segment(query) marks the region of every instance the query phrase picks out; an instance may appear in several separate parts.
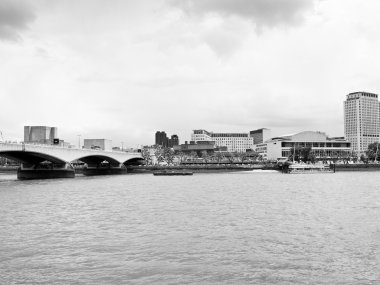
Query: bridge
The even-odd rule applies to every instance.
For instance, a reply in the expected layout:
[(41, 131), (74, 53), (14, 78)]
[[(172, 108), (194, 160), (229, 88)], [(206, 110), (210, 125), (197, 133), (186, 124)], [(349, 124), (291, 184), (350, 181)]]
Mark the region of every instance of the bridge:
[(0, 156), (16, 161), (21, 162), (21, 167), (18, 171), (18, 179), (51, 178), (74, 177), (75, 171), (72, 163), (79, 160), (85, 163), (84, 174), (88, 175), (115, 174), (126, 172), (126, 166), (131, 165), (141, 164), (143, 160), (141, 153), (136, 153), (117, 151), (108, 151), (87, 149), (71, 148), (61, 147), (63, 146), (48, 145), (9, 143), (0, 142)]

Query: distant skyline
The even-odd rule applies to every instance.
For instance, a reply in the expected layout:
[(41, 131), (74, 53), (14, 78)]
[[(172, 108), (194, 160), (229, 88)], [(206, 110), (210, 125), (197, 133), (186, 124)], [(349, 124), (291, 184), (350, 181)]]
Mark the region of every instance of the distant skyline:
[(181, 143), (189, 139), (193, 129), (204, 129), (216, 132), (246, 132), (260, 128), (270, 128), (273, 136), (310, 130), (326, 132), (330, 136), (344, 136), (343, 102), (349, 92), (364, 91), (378, 94), (380, 90), (380, 38), (380, 2), (373, 0), (315, 0), (142, 0), (138, 1), (112, 0), (80, 0), (76, 1), (50, 0), (0, 0), (0, 130), (6, 140), (23, 139), (23, 127), (29, 125), (57, 126), (59, 137), (77, 146), (79, 138), (106, 138), (112, 140), (114, 146), (132, 147), (153, 144), (156, 130), (178, 135)]

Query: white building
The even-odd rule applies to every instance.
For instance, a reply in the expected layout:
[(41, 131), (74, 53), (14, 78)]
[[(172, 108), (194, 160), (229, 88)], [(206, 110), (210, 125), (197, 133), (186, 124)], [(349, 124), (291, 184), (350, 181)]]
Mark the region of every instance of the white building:
[(380, 120), (378, 95), (376, 94), (364, 92), (355, 92), (347, 95), (346, 101), (344, 101), (344, 125), (345, 137), (351, 144), (352, 150), (358, 153), (358, 154), (363, 153), (367, 150), (369, 144), (379, 141), (380, 127)]
[(107, 139), (84, 139), (84, 146), (82, 146), (86, 149), (95, 149), (107, 151), (112, 151), (112, 141)]
[(247, 149), (252, 149), (254, 145), (254, 141), (253, 137), (251, 137), (249, 133), (216, 133), (210, 132), (203, 130), (193, 130), (191, 137), (191, 141), (197, 142), (202, 141), (215, 141), (215, 146), (219, 147), (223, 147), (223, 146), (227, 147), (227, 152), (246, 152)]
[(272, 138), (264, 143), (255, 145), (255, 151), (259, 153), (263, 158), (265, 160), (286, 160), (290, 155), (291, 149), (293, 146), (300, 147), (310, 147), (316, 158), (327, 157), (341, 157), (350, 153), (351, 152), (350, 143), (342, 138), (328, 138), (326, 134), (322, 132), (306, 131), (295, 134)]

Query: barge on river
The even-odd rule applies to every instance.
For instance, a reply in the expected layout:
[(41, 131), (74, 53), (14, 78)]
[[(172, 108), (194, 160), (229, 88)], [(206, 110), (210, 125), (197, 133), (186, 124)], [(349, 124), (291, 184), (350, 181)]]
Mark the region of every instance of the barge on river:
[(159, 171), (154, 171), (153, 174), (155, 176), (182, 176), (193, 175), (193, 173), (192, 171), (180, 170), (161, 170)]

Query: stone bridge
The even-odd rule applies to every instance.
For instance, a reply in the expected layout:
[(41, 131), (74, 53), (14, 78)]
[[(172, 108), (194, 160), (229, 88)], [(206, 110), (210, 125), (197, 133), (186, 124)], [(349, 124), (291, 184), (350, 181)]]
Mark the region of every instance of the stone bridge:
[[(117, 151), (108, 151), (87, 149), (67, 148), (59, 146), (49, 145), (25, 144), (6, 143), (0, 142), (0, 156), (8, 158), (22, 163), (22, 168), (37, 169), (41, 169), (41, 163), (47, 161), (54, 167), (57, 169), (73, 169), (72, 162), (79, 160), (86, 163), (87, 167), (100, 170), (96, 174), (112, 174), (109, 169), (125, 169), (125, 166), (129, 165), (140, 164), (143, 160), (141, 153), (136, 153)], [(104, 161), (108, 162), (108, 170), (104, 172), (104, 167), (100, 167)], [(52, 178), (50, 174), (48, 178)], [(47, 173), (46, 169), (43, 170)]]

